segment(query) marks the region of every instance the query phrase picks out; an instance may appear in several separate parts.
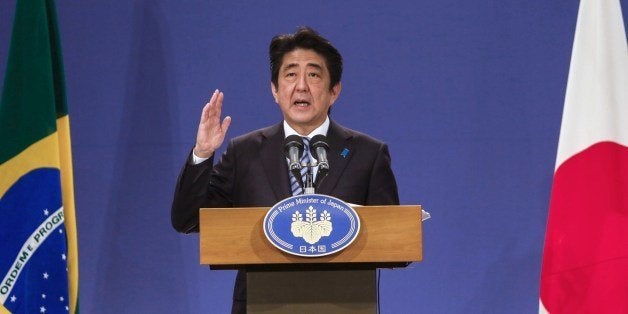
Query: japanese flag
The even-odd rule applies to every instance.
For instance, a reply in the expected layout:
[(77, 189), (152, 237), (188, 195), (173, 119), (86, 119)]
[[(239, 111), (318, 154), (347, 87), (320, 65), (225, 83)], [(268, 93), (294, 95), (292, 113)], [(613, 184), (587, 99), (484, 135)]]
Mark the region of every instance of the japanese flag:
[(540, 286), (540, 313), (628, 313), (628, 49), (619, 0), (581, 0), (575, 34), (563, 113), (546, 234)]

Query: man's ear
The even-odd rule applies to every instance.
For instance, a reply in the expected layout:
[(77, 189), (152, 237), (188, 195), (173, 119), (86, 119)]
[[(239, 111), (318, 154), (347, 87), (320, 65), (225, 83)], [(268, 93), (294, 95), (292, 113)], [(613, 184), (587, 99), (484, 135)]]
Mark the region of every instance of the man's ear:
[(279, 104), (278, 97), (278, 91), (274, 83), (271, 80), (271, 91), (273, 95), (274, 99), (277, 104)]
[(332, 97), (331, 102), (331, 104), (333, 104), (339, 96), (342, 89), (342, 84), (343, 83), (339, 82), (337, 84), (332, 87), (331, 92)]

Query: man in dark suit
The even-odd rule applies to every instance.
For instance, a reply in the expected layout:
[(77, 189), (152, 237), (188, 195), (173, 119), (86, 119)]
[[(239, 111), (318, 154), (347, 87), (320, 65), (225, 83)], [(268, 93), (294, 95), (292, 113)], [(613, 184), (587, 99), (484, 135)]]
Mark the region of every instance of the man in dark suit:
[[(316, 188), (316, 193), (330, 195), (349, 203), (364, 205), (390, 205), (399, 203), (396, 182), (392, 171), (388, 148), (384, 143), (369, 136), (343, 127), (329, 118), (330, 108), (339, 96), (341, 90), (342, 58), (336, 48), (311, 28), (300, 28), (295, 34), (275, 36), (270, 43), (271, 74), (271, 92), (283, 115), (283, 122), (233, 138), (218, 163), (213, 165), (214, 153), (222, 144), (231, 121), (229, 116), (220, 121), (224, 94), (217, 89), (203, 109), (197, 135), (196, 145), (188, 158), (178, 179), (172, 207), (172, 223), (177, 232), (198, 232), (199, 207), (228, 207), (271, 206), (285, 198), (301, 193), (298, 187), (291, 186), (287, 160), (283, 153), (284, 137), (295, 134), (309, 139), (318, 134), (326, 135), (329, 146), (329, 173)], [(246, 309), (246, 278), (244, 272), (238, 272), (234, 291), (233, 313), (244, 313)]]

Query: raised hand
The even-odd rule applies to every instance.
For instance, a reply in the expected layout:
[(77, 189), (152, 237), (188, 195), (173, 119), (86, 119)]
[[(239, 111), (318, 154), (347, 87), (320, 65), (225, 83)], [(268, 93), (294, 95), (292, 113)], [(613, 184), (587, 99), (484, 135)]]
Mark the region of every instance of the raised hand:
[(225, 136), (231, 122), (231, 117), (229, 116), (225, 117), (222, 121), (220, 120), (224, 95), (221, 91), (215, 90), (209, 102), (203, 108), (197, 134), (196, 144), (194, 148), (194, 153), (197, 157), (206, 158), (210, 157), (223, 143)]

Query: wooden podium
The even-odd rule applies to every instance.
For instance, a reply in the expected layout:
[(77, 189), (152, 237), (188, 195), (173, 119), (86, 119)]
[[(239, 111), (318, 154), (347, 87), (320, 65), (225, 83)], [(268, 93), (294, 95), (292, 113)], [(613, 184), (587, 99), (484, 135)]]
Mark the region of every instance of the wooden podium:
[(269, 209), (265, 207), (237, 208), (204, 208), (200, 210), (200, 263), (209, 265), (211, 269), (247, 269), (247, 309), (249, 313), (377, 313), (377, 301), (376, 268), (406, 267), (410, 262), (422, 261), (421, 207), (417, 205), (396, 206), (358, 206), (354, 207), (360, 218), (361, 228), (358, 236), (353, 243), (342, 251), (331, 255), (312, 258), (289, 255), (274, 247), (265, 237), (262, 225), (264, 217)]

